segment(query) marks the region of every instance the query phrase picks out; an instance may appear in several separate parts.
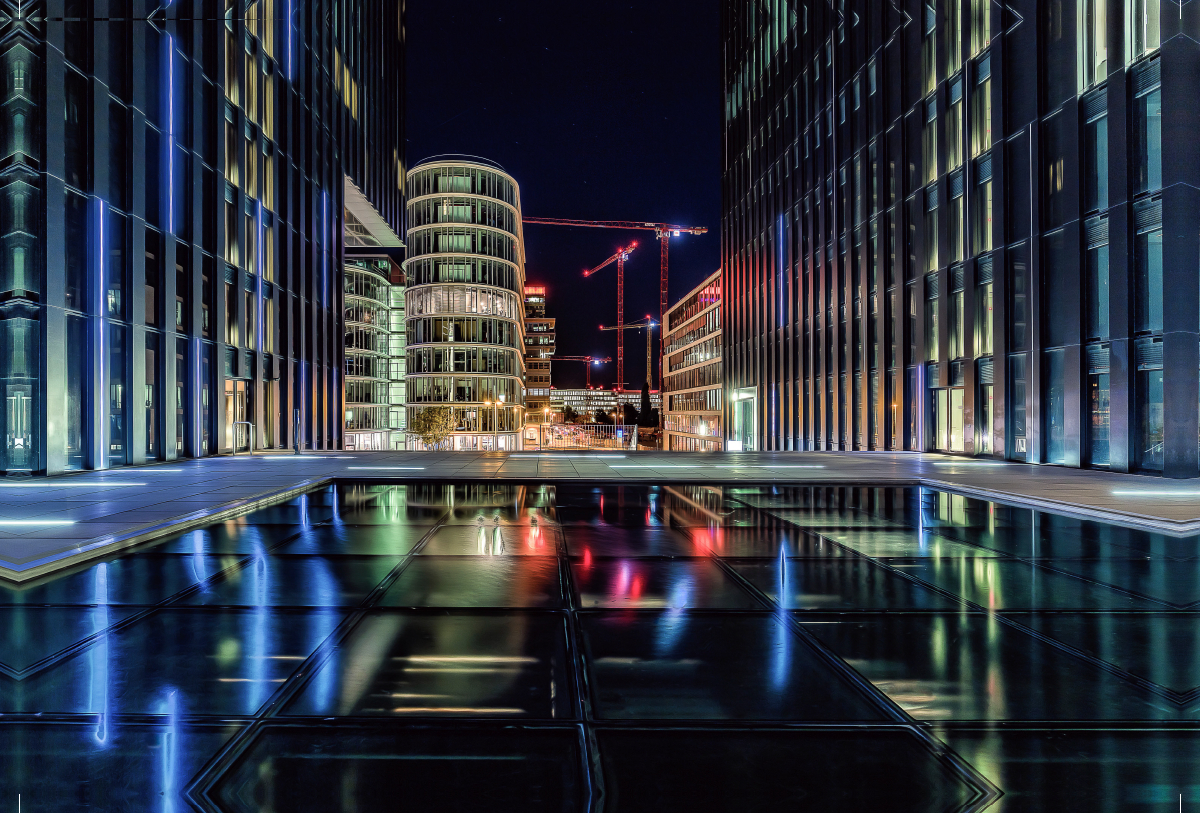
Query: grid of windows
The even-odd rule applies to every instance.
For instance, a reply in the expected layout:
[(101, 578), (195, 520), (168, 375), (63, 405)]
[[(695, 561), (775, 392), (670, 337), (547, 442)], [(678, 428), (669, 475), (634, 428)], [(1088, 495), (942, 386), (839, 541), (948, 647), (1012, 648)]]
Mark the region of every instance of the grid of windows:
[[(8, 17), (1, 26), (8, 45), (3, 56), (4, 229), (0, 237), (0, 379), (10, 405), (0, 465), (4, 470), (54, 473), (212, 454), (256, 445), (337, 449), (342, 443), (342, 367), (341, 204), (344, 179), (350, 178), (397, 229), (403, 213), (397, 163), (369, 160), (403, 141), (403, 99), (394, 77), (403, 75), (402, 5), (384, 0), (324, 0), (282, 12), (282, 0), (174, 0), (148, 17), (129, 3), (109, 4), (97, 20), (89, 3), (70, 2), (67, 15)], [(354, 102), (328, 112), (323, 102), (348, 86)], [(351, 15), (373, 25), (345, 26)]]
[[(500, 167), (471, 160), (434, 158), (415, 166), (407, 175), (409, 229), (406, 242), (408, 373), (406, 392), (409, 425), (418, 411), (442, 405), (453, 409), (457, 427), (449, 441), (453, 449), (516, 449), (525, 420), (525, 332), (522, 324), (529, 303), (520, 304), (525, 291), (519, 187)], [(414, 436), (409, 446), (422, 449), (422, 442)], [(450, 372), (481, 373), (485, 375), (445, 375)]]
[[(1194, 224), (1200, 171), (1183, 139), (1164, 139), (1164, 132), (1200, 127), (1200, 106), (1184, 85), (1194, 47), (1158, 0), (1037, 0), (1035, 12), (1014, 23), (1003, 5), (979, 0), (937, 0), (910, 14), (882, 0), (834, 3), (724, 0), (722, 22), (726, 54), (724, 82), (723, 273), (727, 437), (750, 449), (932, 449), (1028, 461), (1196, 476), (1199, 430), (1195, 399), (1200, 380), (1200, 228)], [(1161, 377), (1162, 359), (1179, 361), (1179, 376)], [(1179, 38), (1180, 52), (1160, 47), (1167, 32)]]
[(667, 331), (664, 337), (663, 397), (665, 401), (664, 425), (664, 448), (668, 450), (718, 451), (723, 448), (723, 413), (724, 403), (721, 316), (721, 272), (717, 271), (668, 310), (666, 317)]

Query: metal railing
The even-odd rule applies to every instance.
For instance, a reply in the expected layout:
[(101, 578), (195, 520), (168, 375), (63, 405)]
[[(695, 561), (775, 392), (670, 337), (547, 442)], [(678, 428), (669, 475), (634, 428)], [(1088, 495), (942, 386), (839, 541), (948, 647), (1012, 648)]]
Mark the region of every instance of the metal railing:
[(637, 425), (580, 424), (540, 424), (539, 429), (540, 449), (561, 449), (578, 450), (597, 449), (601, 450), (636, 449), (637, 437)]
[(237, 421), (232, 424), (234, 432), (234, 441), (232, 453), (235, 457), (238, 453), (240, 445), (238, 439), (237, 426), (244, 425), (249, 428), (249, 437), (248, 454), (253, 455), (255, 446), (254, 444), (255, 428), (253, 423), (248, 421)]

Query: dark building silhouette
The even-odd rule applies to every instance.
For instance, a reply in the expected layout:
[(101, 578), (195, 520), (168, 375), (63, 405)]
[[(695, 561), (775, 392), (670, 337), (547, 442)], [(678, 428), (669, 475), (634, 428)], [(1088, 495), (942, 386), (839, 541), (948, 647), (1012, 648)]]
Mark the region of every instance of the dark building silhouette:
[(53, 0), (23, 3), (23, 17), (6, 13), (0, 21), (4, 101), (0, 257), (0, 376), (7, 403), (2, 467), (10, 474), (99, 468), (218, 453), (248, 446), (251, 426), (257, 447), (338, 448), (342, 430), (342, 338), (343, 199), (348, 181), (397, 232), (403, 234), (403, 2), (384, 0), (178, 0), (172, 2)]
[(742, 401), (728, 405), (731, 437), (739, 436), (738, 420), (755, 422), (749, 433), (762, 449), (922, 450), (1191, 478), (1197, 474), (1200, 298), (1200, 128), (1194, 85), (1200, 52), (1189, 16), (1157, 0), (911, 0), (820, 3), (726, 0), (722, 11), (725, 49), (723, 227), (727, 390)]

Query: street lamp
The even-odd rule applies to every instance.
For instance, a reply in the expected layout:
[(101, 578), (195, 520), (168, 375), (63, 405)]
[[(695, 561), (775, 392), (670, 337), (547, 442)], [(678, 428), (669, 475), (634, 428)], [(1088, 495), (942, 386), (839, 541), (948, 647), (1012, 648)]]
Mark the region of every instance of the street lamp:
[(494, 434), (494, 450), (498, 450), (498, 410), (504, 401), (504, 395), (502, 394), (498, 396), (496, 404), (494, 406), (494, 418), (493, 422)]

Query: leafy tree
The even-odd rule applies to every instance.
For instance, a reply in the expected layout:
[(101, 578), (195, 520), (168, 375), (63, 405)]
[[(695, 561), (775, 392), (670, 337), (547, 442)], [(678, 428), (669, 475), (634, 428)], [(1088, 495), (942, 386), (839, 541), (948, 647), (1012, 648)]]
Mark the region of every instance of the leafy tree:
[(608, 425), (613, 423), (611, 416), (603, 410), (596, 410), (594, 416), (594, 422), (597, 424), (604, 424)]
[(622, 404), (621, 415), (623, 419), (622, 423), (626, 425), (634, 425), (638, 423), (639, 417), (639, 412), (630, 404), (626, 403)]
[(413, 414), (408, 427), (409, 433), (417, 436), (427, 448), (437, 449), (442, 447), (456, 428), (457, 422), (454, 408), (449, 406), (430, 406), (422, 409)]
[(642, 386), (641, 395), (641, 404), (638, 413), (638, 425), (647, 428), (656, 427), (658, 423), (657, 416), (657, 410), (653, 410), (650, 394), (649, 384), (644, 382)]
[(578, 423), (580, 419), (580, 415), (574, 408), (569, 405), (564, 405), (564, 423), (571, 424)]

